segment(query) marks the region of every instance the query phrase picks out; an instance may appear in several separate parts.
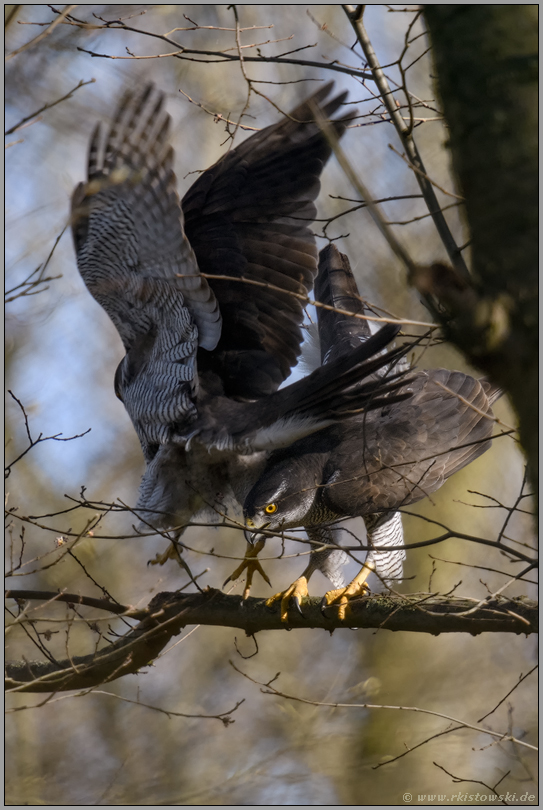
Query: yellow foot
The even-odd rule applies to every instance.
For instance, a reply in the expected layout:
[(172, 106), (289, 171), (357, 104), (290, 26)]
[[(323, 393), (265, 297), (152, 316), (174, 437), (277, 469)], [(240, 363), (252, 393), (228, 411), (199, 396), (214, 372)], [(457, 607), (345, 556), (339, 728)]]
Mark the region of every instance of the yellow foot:
[(276, 601), (281, 601), (281, 622), (288, 623), (288, 610), (292, 604), (303, 617), (303, 613), (301, 607), (301, 603), (303, 598), (308, 596), (308, 582), (306, 577), (302, 575), (294, 582), (285, 591), (278, 593), (271, 597), (266, 601), (266, 607), (272, 607)]
[(168, 560), (173, 559), (179, 562), (180, 558), (180, 554), (178, 549), (174, 543), (170, 543), (166, 551), (161, 554), (157, 553), (154, 559), (148, 561), (147, 565), (164, 565)]
[(181, 555), (181, 548), (173, 541), (164, 553), (160, 554), (158, 552), (154, 559), (148, 561), (147, 565), (164, 565), (167, 561), (171, 559), (175, 560), (178, 564), (188, 575), (191, 580), (195, 582), (193, 575), (188, 565)]
[(321, 603), (321, 609), (324, 613), (325, 609), (333, 605), (338, 605), (338, 618), (343, 621), (345, 618), (350, 599), (357, 596), (365, 596), (370, 590), (365, 581), (369, 575), (374, 570), (375, 564), (371, 563), (367, 565), (365, 564), (357, 575), (348, 586), (339, 589), (328, 591), (324, 596)]
[(240, 578), (244, 571), (247, 571), (246, 583), (243, 593), (243, 601), (248, 598), (252, 584), (253, 579), (255, 572), (259, 574), (271, 588), (271, 583), (268, 577), (257, 558), (258, 553), (264, 548), (265, 542), (262, 540), (257, 542), (254, 546), (249, 546), (246, 553), (243, 561), (225, 581), (222, 586), (225, 587), (229, 582), (233, 582)]

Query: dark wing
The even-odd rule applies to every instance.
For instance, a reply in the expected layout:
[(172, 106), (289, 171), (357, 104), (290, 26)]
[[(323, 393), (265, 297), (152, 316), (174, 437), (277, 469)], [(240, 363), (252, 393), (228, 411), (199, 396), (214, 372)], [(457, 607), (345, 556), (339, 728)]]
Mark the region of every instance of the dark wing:
[(396, 348), (382, 355), (383, 348), (397, 335), (399, 326), (388, 324), (352, 352), (318, 368), (308, 376), (259, 400), (248, 402), (239, 402), (223, 397), (214, 396), (199, 401), (199, 418), (187, 439), (195, 438), (208, 448), (231, 449), (244, 453), (283, 447), (332, 423), (346, 419), (350, 422), (353, 414), (403, 400), (411, 395), (403, 372), (383, 378), (378, 373), (382, 367), (392, 365), (409, 350), (408, 346)]
[(332, 486), (326, 488), (325, 499), (330, 509), (349, 514), (367, 514), (399, 508), (422, 499), (439, 488), (445, 480), (484, 453), (490, 447), (493, 424), (491, 404), (500, 394), (487, 381), (475, 379), (460, 372), (438, 369), (418, 372), (410, 382), (411, 398), (401, 403), (370, 412), (363, 418), (343, 425), (342, 443), (334, 455), (333, 466), (327, 473), (330, 477), (339, 470)]
[(72, 228), (79, 270), (88, 289), (109, 315), (119, 333), (127, 353), (116, 374), (116, 388), (135, 426), (147, 458), (153, 455), (153, 445), (169, 440), (172, 421), (189, 422), (195, 415), (193, 399), (196, 382), (195, 358), (198, 343), (212, 349), (219, 339), (221, 324), (217, 303), (206, 281), (200, 276), (193, 252), (183, 232), (181, 210), (172, 169), (173, 151), (168, 143), (169, 117), (163, 110), (163, 96), (148, 85), (140, 95), (126, 94), (104, 140), (98, 126), (91, 139), (88, 166), (88, 181), (76, 188), (72, 201)]
[(315, 283), (315, 300), (327, 306), (343, 312), (317, 307), (318, 327), (321, 350), (321, 363), (326, 363), (353, 350), (370, 337), (371, 333), (367, 320), (350, 316), (344, 312), (365, 315), (365, 308), (359, 295), (348, 257), (341, 252), (331, 243), (319, 253), (319, 270)]
[[(305, 296), (312, 287), (317, 268), (317, 253), (314, 236), (308, 227), (317, 215), (314, 203), (320, 188), (320, 174), (332, 150), (315, 121), (314, 105), (319, 105), (324, 116), (330, 119), (345, 99), (346, 93), (325, 102), (333, 87), (330, 82), (281, 121), (251, 136), (200, 177), (182, 200), (186, 231), (202, 272), (244, 278), (272, 285), (280, 290), (233, 281), (211, 279), (210, 284), (219, 302), (224, 326), (217, 349), (211, 354), (200, 351), (198, 361), (199, 371), (211, 370), (221, 377), (226, 395), (241, 399), (255, 399), (273, 393), (286, 378), (300, 353), (303, 301), (294, 295)], [(336, 132), (340, 136), (354, 112), (332, 123)]]

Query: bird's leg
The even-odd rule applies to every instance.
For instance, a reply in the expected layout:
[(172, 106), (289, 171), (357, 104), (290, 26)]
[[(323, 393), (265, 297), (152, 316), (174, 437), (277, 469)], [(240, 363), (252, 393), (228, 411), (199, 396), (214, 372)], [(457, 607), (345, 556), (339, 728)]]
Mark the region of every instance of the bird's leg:
[(190, 568), (185, 560), (182, 556), (183, 546), (178, 542), (185, 529), (183, 528), (175, 532), (170, 544), (163, 554), (157, 553), (154, 559), (148, 561), (147, 565), (164, 565), (170, 559), (175, 560), (182, 569), (186, 572), (190, 579), (196, 586), (200, 592), (202, 590), (198, 584)]
[(325, 594), (321, 603), (321, 609), (323, 610), (332, 605), (337, 604), (339, 609), (338, 613), (338, 617), (341, 621), (345, 618), (350, 599), (355, 596), (362, 596), (368, 593), (369, 588), (366, 582), (367, 578), (375, 569), (375, 563), (372, 561), (366, 561), (359, 572), (347, 587), (329, 591)]
[(243, 600), (247, 599), (249, 595), (254, 575), (257, 571), (271, 588), (271, 583), (257, 558), (258, 555), (265, 545), (265, 537), (261, 537), (254, 544), (248, 543), (244, 559), (240, 565), (235, 570), (224, 582), (223, 588), (230, 582), (238, 579), (246, 569), (247, 573), (245, 587), (243, 593)]
[[(345, 618), (350, 597), (364, 595), (370, 590), (365, 581), (371, 572), (376, 572), (384, 583), (393, 579), (401, 579), (403, 570), (403, 561), (405, 557), (405, 550), (393, 548), (404, 544), (401, 512), (369, 515), (364, 517), (368, 544), (371, 548), (362, 569), (347, 587), (330, 591), (326, 593), (321, 604), (323, 609), (333, 604), (338, 604), (340, 621)], [(390, 551), (382, 549), (390, 546)], [(374, 544), (379, 549), (374, 549)]]
[(319, 570), (326, 576), (330, 577), (335, 584), (339, 584), (343, 581), (343, 577), (339, 575), (333, 562), (339, 551), (343, 557), (343, 552), (337, 548), (334, 540), (333, 531), (330, 527), (305, 527), (308, 537), (312, 544), (309, 564), (300, 576), (284, 591), (276, 594), (266, 601), (266, 606), (271, 607), (280, 600), (281, 621), (287, 624), (289, 607), (293, 605), (303, 617), (302, 604), (302, 599), (309, 597), (308, 584), (309, 580), (315, 570)]
[(406, 553), (404, 549), (395, 547), (404, 545), (404, 539), (401, 513), (397, 511), (388, 513), (365, 516), (364, 520), (366, 527), (368, 544), (371, 548), (366, 559), (366, 564), (373, 560), (375, 567), (375, 571), (377, 575), (385, 585), (389, 585), (392, 580), (401, 580), (403, 576), (403, 563), (406, 558)]

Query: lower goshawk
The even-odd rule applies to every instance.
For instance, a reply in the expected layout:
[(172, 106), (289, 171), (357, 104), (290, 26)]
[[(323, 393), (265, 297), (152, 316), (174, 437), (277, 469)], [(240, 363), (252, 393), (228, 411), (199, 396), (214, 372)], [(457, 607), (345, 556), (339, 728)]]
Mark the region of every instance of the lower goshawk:
[[(263, 538), (256, 530), (280, 532), (304, 526), (312, 542), (334, 543), (329, 527), (342, 519), (358, 516), (364, 517), (370, 549), (364, 565), (350, 585), (327, 592), (322, 605), (339, 604), (340, 616), (344, 616), (349, 598), (365, 592), (367, 575), (374, 569), (384, 579), (396, 579), (402, 576), (403, 549), (386, 550), (404, 543), (399, 509), (422, 499), (439, 488), (447, 479), (490, 448), (493, 423), (492, 404), (502, 392), (485, 379), (477, 379), (457, 371), (434, 369), (411, 372), (402, 392), (412, 394), (403, 401), (384, 403), (378, 408), (362, 412), (272, 453), (262, 474), (247, 496), (244, 506), (246, 525), (261, 544)], [(322, 251), (315, 297), (325, 305), (360, 314), (363, 309), (347, 258), (332, 246)], [(323, 359), (332, 362), (369, 338), (363, 322), (348, 315), (318, 307), (318, 321)], [(286, 622), (289, 600), (299, 608), (301, 598), (307, 594), (307, 580), (316, 568), (326, 571), (326, 554), (317, 553), (303, 573), (290, 588), (270, 600), (282, 599), (282, 617)]]

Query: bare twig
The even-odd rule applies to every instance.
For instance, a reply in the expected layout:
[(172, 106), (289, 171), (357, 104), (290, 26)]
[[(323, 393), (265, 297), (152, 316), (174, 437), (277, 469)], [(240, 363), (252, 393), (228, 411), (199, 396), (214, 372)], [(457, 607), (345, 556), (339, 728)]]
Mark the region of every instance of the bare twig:
[(35, 38), (9, 54), (5, 58), (6, 62), (10, 60), (15, 56), (37, 44), (51, 34), (54, 29), (61, 23), (62, 23), (72, 10), (77, 9), (77, 4), (73, 5), (66, 5), (62, 11), (56, 19), (48, 25), (48, 27), (38, 35)]
[(8, 589), (5, 593), (5, 598), (11, 598), (17, 600), (46, 600), (50, 602), (62, 602), (71, 605), (82, 605), (96, 608), (100, 610), (105, 610), (116, 615), (121, 615), (133, 618), (140, 618), (145, 615), (145, 611), (139, 611), (112, 601), (107, 599), (99, 599), (78, 594), (61, 592), (57, 593), (46, 591), (40, 591), (24, 589)]
[(33, 113), (25, 117), (12, 127), (5, 131), (5, 136), (13, 133), (22, 127), (27, 122), (35, 118), (46, 110), (51, 108), (68, 99), (80, 88), (95, 82), (96, 80), (93, 78), (88, 81), (80, 80), (78, 84), (64, 96), (52, 102), (47, 103)]
[[(446, 195), (454, 198), (461, 202), (465, 202), (463, 197), (447, 190), (434, 181), (420, 168), (412, 164), (406, 155), (402, 154), (391, 144), (389, 144), (389, 149), (402, 158), (411, 170), (415, 172), (418, 176), (422, 177), (429, 182), (433, 186)], [(458, 248), (460, 251), (462, 248)]]
[[(308, 296), (304, 294), (288, 291), (290, 295), (302, 301), (306, 304), (343, 314), (362, 320), (380, 323), (396, 323), (400, 325), (407, 325), (418, 326), (434, 330), (439, 328), (436, 324), (427, 322), (408, 320), (398, 320), (391, 318), (381, 318), (381, 317), (357, 314), (313, 300)], [(284, 292), (284, 288), (269, 283), (247, 278), (243, 276), (234, 276), (200, 273), (199, 276), (209, 279), (224, 280), (244, 283), (280, 292)], [(183, 276), (187, 278), (191, 276)]]
[[(498, 800), (502, 805), (509, 806), (508, 802), (503, 799), (497, 792), (495, 789), (500, 783), (509, 773), (504, 774), (493, 788), (491, 786), (479, 780), (465, 779), (455, 776), (438, 763), (434, 762), (433, 764), (453, 779), (454, 784), (465, 783), (479, 785), (490, 791), (491, 795), (493, 793)], [(514, 741), (518, 743), (518, 739)]]
[(373, 77), (384, 103), (401, 140), (410, 164), (421, 171), (415, 174), (437, 230), (453, 265), (464, 278), (468, 277), (469, 273), (460, 251), (451, 233), (440, 207), (432, 185), (427, 178), (427, 173), (409, 127), (400, 113), (385, 75), (380, 65), (362, 20), (364, 6), (342, 5), (363, 50), (368, 64), (372, 71)]
[(494, 713), (519, 686), (525, 680), (536, 670), (538, 669), (538, 665), (535, 665), (529, 672), (524, 675), (520, 676), (517, 682), (498, 703), (494, 708), (478, 720), (477, 722), (481, 722)]
[(240, 129), (251, 131), (260, 131), (258, 127), (253, 127), (244, 124), (240, 124), (227, 118), (221, 114), (208, 109), (200, 102), (193, 99), (181, 89), (178, 91), (191, 103), (203, 110), (204, 112), (213, 117), (216, 123), (223, 121), (227, 124), (235, 126), (238, 125)]
[(426, 714), (447, 720), (457, 724), (462, 728), (471, 730), (498, 738), (502, 741), (511, 741), (537, 752), (537, 747), (513, 737), (506, 733), (490, 730), (442, 713), (418, 707), (390, 705), (369, 704), (337, 703), (317, 701), (287, 694), (276, 689), (272, 684), (278, 677), (279, 673), (270, 681), (266, 683), (255, 680), (239, 669), (230, 661), (231, 666), (240, 674), (254, 683), (263, 687), (262, 693), (272, 695), (296, 702), (316, 706), (347, 709), (375, 709), (412, 712)]
[(37, 439), (33, 439), (30, 432), (28, 417), (24, 407), (20, 400), (13, 394), (11, 390), (7, 390), (10, 395), (20, 407), (22, 411), (25, 423), (25, 428), (30, 445), (5, 468), (5, 479), (9, 476), (14, 465), (19, 461), (34, 447), (40, 443), (47, 441), (58, 441), (65, 442), (74, 440), (82, 437), (90, 432), (90, 428), (82, 433), (69, 437), (62, 437), (61, 433), (45, 437), (40, 433)]
[(415, 264), (405, 249), (398, 240), (381, 213), (379, 209), (373, 202), (373, 197), (363, 183), (358, 175), (354, 170), (340, 144), (336, 134), (329, 122), (323, 116), (319, 108), (314, 104), (313, 112), (318, 124), (329, 143), (342, 169), (355, 190), (366, 203), (369, 212), (373, 220), (395, 254), (405, 266), (410, 279), (414, 275)]
[(62, 276), (45, 276), (45, 272), (52, 258), (56, 248), (60, 241), (68, 226), (66, 225), (56, 239), (44, 264), (39, 266), (28, 275), (26, 279), (18, 284), (14, 287), (6, 291), (5, 305), (6, 304), (24, 296), (34, 295), (45, 290), (49, 287), (37, 288), (40, 284), (45, 284), (53, 280), (60, 278)]

